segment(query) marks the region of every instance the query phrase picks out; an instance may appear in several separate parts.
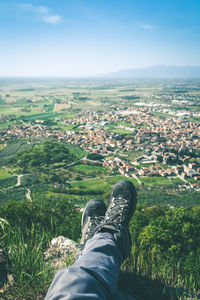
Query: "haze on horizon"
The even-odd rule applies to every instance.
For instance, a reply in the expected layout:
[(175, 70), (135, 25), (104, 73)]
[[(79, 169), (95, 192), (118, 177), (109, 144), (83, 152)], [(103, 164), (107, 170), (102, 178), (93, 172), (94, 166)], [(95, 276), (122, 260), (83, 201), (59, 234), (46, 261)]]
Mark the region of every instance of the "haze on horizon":
[(146, 67), (159, 64), (180, 66), (187, 65), (200, 66), (200, 21), (199, 17), (200, 1), (196, 0), (170, 0), (166, 1), (150, 0), (103, 0), (99, 1), (93, 0), (63, 0), (57, 1), (53, 0), (13, 1), (8, 0), (0, 2), (0, 34), (1, 38), (0, 57), (0, 77), (34, 77), (47, 76), (72, 77), (89, 76), (101, 73), (113, 72), (123, 69)]

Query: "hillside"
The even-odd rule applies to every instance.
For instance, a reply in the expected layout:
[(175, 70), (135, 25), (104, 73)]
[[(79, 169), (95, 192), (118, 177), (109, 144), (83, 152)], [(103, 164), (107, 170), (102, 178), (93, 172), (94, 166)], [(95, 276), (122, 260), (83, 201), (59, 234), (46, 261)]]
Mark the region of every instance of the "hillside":
[[(88, 154), (79, 147), (65, 143), (48, 140), (35, 140), (29, 141), (24, 140), (12, 141), (4, 146), (0, 152), (1, 161), (0, 176), (1, 194), (0, 211), (0, 250), (0, 260), (1, 276), (0, 280), (1, 288), (1, 296), (8, 300), (35, 299), (43, 299), (57, 267), (62, 263), (54, 264), (55, 257), (51, 257), (46, 261), (45, 254), (52, 239), (59, 236), (64, 236), (73, 240), (78, 243), (80, 239), (80, 223), (81, 215), (80, 210), (92, 197), (103, 198), (108, 205), (109, 195), (113, 185), (119, 180), (126, 177), (111, 172), (108, 168), (102, 166), (101, 156)], [(169, 179), (161, 176), (147, 177), (141, 177), (139, 182), (134, 178), (128, 178), (135, 184), (138, 194), (138, 206), (129, 226), (133, 243), (131, 253), (122, 267), (119, 284), (122, 288), (129, 288), (142, 299), (149, 299), (178, 300), (185, 293), (189, 295), (197, 295), (199, 291), (200, 240), (198, 234), (200, 227), (200, 221), (199, 191), (181, 190), (176, 188), (182, 183), (177, 178)], [(75, 260), (72, 254), (64, 258), (64, 265), (68, 266)], [(9, 274), (10, 283), (5, 285)]]
[[(199, 292), (200, 282), (199, 266), (200, 262), (200, 239), (198, 235), (200, 228), (200, 205), (191, 209), (183, 208), (171, 209), (157, 206), (148, 208), (138, 206), (134, 216), (130, 223), (130, 230), (133, 243), (131, 253), (123, 265), (119, 281), (119, 285), (123, 288), (129, 288), (141, 299), (149, 300), (158, 299), (166, 300), (170, 299), (177, 300), (185, 294), (196, 296)], [(80, 214), (66, 196), (61, 198), (56, 202), (51, 199), (38, 200), (33, 203), (25, 201), (18, 202), (10, 201), (0, 209), (0, 249), (4, 249), (0, 259), (1, 274), (0, 281), (1, 287), (0, 291), (2, 299), (17, 300), (25, 299), (34, 300), (43, 299), (57, 267), (62, 267), (63, 263), (55, 264), (55, 252), (45, 261), (45, 254), (53, 237), (64, 236), (78, 242), (80, 238)], [(74, 257), (73, 253), (65, 257), (64, 265), (68, 266), (74, 262)], [(10, 284), (5, 285), (9, 273)], [(64, 256), (59, 256), (61, 261)]]
[(180, 67), (176, 66), (156, 65), (151, 67), (132, 69), (126, 69), (104, 74), (99, 74), (99, 77), (112, 78), (172, 78), (200, 78), (200, 67), (198, 66), (184, 66)]
[[(63, 79), (33, 80), (1, 82), (0, 109), (0, 280), (0, 299), (13, 300), (38, 300), (43, 299), (55, 271), (54, 258), (50, 257), (46, 260), (50, 242), (59, 235), (79, 243), (81, 212), (90, 198), (101, 198), (107, 205), (112, 186), (121, 179), (128, 179), (135, 185), (138, 197), (137, 210), (130, 224), (130, 228), (133, 244), (131, 254), (122, 267), (119, 285), (133, 290), (139, 299), (180, 300), (196, 299), (199, 295), (200, 269), (199, 235), (200, 223), (200, 142), (199, 122), (200, 118), (199, 79), (136, 80), (135, 77), (125, 80), (89, 79), (84, 81)], [(145, 74), (164, 74), (164, 67), (160, 66), (150, 70)], [(74, 256), (68, 255), (62, 259), (63, 267), (73, 263)]]

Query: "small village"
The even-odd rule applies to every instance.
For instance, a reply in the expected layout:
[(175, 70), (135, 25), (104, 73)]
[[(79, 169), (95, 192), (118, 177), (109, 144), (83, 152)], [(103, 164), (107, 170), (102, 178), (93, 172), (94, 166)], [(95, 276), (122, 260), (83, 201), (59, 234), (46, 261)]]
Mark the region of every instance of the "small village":
[[(126, 107), (118, 107), (107, 113), (101, 113), (89, 110), (83, 112), (72, 119), (56, 119), (67, 126), (71, 126), (72, 130), (63, 130), (53, 129), (47, 125), (43, 120), (36, 120), (33, 122), (24, 122), (20, 125), (15, 125), (6, 130), (0, 131), (0, 139), (2, 144), (11, 139), (30, 138), (38, 138), (55, 139), (59, 141), (66, 142), (79, 146), (84, 150), (103, 156), (99, 163), (116, 173), (128, 177), (135, 177), (141, 185), (139, 176), (164, 176), (169, 178), (178, 177), (185, 183), (185, 188), (199, 189), (200, 173), (200, 158), (193, 160), (193, 154), (194, 150), (200, 150), (200, 135), (198, 123), (186, 122), (182, 117), (168, 117), (164, 119), (153, 114), (149, 108), (143, 107)], [(127, 160), (125, 156), (134, 151), (140, 154), (132, 160)], [(192, 183), (185, 180), (188, 178), (194, 179)]]

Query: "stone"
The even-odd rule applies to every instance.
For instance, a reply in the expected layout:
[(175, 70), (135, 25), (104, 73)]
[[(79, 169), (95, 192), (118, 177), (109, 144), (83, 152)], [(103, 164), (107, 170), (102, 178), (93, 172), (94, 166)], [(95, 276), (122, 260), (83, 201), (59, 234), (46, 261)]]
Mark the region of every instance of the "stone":
[(63, 236), (58, 236), (60, 237), (53, 238), (51, 242), (50, 243), (50, 247), (45, 252), (45, 258), (48, 264), (49, 262), (53, 269), (58, 270), (68, 266), (72, 264), (76, 259), (80, 253), (80, 251), (78, 248), (78, 244), (74, 241), (68, 238)]

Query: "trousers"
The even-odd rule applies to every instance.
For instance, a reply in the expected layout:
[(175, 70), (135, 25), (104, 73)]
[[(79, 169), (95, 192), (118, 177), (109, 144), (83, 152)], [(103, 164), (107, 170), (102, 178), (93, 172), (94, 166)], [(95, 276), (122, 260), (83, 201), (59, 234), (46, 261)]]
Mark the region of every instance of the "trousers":
[(87, 299), (100, 300), (133, 300), (135, 299), (131, 294), (120, 291), (117, 286), (119, 273), (121, 262), (121, 257), (120, 252), (113, 236), (113, 235), (107, 232), (98, 233), (88, 240), (83, 250), (82, 254), (73, 265), (60, 271), (58, 271), (48, 290), (45, 300), (83, 300)]

